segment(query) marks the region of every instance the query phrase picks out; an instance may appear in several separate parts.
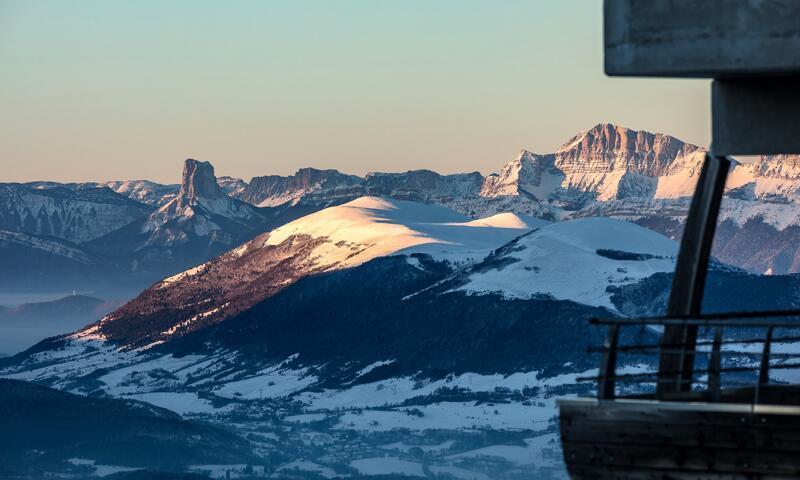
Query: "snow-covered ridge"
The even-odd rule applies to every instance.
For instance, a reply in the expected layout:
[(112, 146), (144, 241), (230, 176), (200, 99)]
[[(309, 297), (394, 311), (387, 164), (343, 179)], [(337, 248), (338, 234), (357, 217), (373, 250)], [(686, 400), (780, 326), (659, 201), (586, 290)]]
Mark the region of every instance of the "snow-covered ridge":
[(72, 189), (56, 184), (40, 182), (31, 184), (0, 184), (0, 229), (56, 237), (76, 243), (87, 242), (120, 228), (137, 219), (142, 218), (150, 212), (149, 207), (130, 200), (104, 187), (84, 187), (76, 186)]
[(511, 298), (531, 298), (537, 296), (547, 296), (560, 300), (571, 300), (583, 304), (614, 309), (607, 287), (631, 284), (656, 273), (673, 271), (677, 247), (675, 242), (657, 233), (629, 222), (606, 218), (585, 218), (547, 225), (517, 240), (510, 246), (476, 267), (464, 284), (456, 288), (471, 294), (498, 293)]
[(340, 268), (356, 266), (374, 258), (400, 253), (427, 253), (436, 258), (460, 262), (481, 260), (492, 250), (533, 228), (547, 222), (511, 214), (505, 214), (481, 220), (474, 220), (443, 207), (378, 197), (362, 197), (346, 204), (325, 209), (280, 227), (269, 234), (265, 245), (279, 245), (291, 237), (302, 235), (326, 240), (313, 254), (317, 264)]
[(168, 184), (166, 185), (146, 180), (130, 180), (126, 181), (110, 181), (103, 184), (114, 191), (134, 200), (148, 205), (157, 206), (161, 206), (176, 196), (180, 188), (180, 184)]

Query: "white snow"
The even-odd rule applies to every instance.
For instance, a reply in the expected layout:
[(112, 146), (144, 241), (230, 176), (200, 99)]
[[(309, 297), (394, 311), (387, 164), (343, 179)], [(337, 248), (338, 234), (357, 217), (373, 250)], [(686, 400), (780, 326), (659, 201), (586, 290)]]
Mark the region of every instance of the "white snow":
[(667, 174), (658, 178), (654, 198), (674, 198), (689, 197), (693, 195), (694, 191), (702, 166), (706, 154), (705, 150), (698, 150), (692, 154), (676, 160), (669, 168)]
[(742, 200), (727, 197), (723, 199), (719, 215), (719, 223), (729, 219), (739, 226), (754, 218), (759, 217), (766, 223), (775, 227), (776, 229), (781, 230), (793, 225), (800, 225), (800, 203), (772, 203)]
[(228, 382), (214, 389), (215, 394), (222, 397), (252, 400), (263, 398), (278, 398), (288, 396), (311, 385), (317, 381), (317, 377), (308, 373), (308, 368), (298, 369), (283, 368), (283, 363), (262, 370), (255, 375), (239, 380)]
[(360, 474), (367, 475), (382, 475), (395, 474), (419, 477), (426, 477), (420, 463), (408, 461), (393, 457), (374, 457), (355, 460), (350, 462), (350, 466), (356, 469)]
[(538, 155), (523, 149), (517, 158), (503, 166), (499, 174), (487, 176), (483, 183), (480, 195), (487, 198), (510, 197), (525, 198), (524, 194), (529, 194), (540, 200), (546, 200), (561, 187), (565, 177), (563, 172), (555, 168), (552, 157)]
[(130, 180), (128, 181), (110, 181), (103, 184), (117, 193), (124, 195), (134, 200), (151, 205), (163, 205), (176, 196), (181, 185), (174, 184), (164, 185), (145, 180)]
[[(162, 335), (171, 335), (180, 329), (185, 328), (189, 326), (198, 320), (213, 315), (228, 306), (230, 302), (226, 302), (226, 303), (220, 306), (201, 313), (197, 314), (193, 316), (188, 319), (178, 323), (166, 330), (161, 332)], [(154, 344), (158, 344), (158, 342), (153, 342)]]
[(480, 227), (509, 228), (520, 229), (534, 229), (552, 223), (542, 219), (525, 215), (508, 212), (503, 212), (487, 217), (459, 224), (452, 224), (457, 225)]
[(204, 413), (217, 413), (224, 409), (215, 408), (210, 401), (200, 398), (196, 393), (190, 392), (152, 392), (122, 396), (122, 398), (129, 398), (149, 403), (175, 412), (181, 415)]
[[(632, 283), (658, 272), (668, 272), (673, 270), (677, 246), (675, 242), (657, 233), (629, 222), (606, 218), (586, 218), (561, 222), (545, 226), (518, 240), (519, 249), (514, 249), (502, 256), (515, 262), (501, 267), (473, 273), (469, 276), (468, 283), (456, 289), (474, 294), (489, 293), (500, 293), (511, 298), (530, 298), (536, 295), (545, 295), (562, 300), (570, 300), (589, 305), (614, 309), (606, 289), (610, 285), (623, 285)], [(599, 255), (597, 249), (605, 249), (656, 256), (645, 260), (618, 260)]]
[(309, 460), (301, 459), (296, 459), (280, 466), (276, 470), (280, 472), (289, 471), (307, 471), (316, 473), (326, 478), (334, 478), (340, 476), (334, 470), (329, 467), (318, 464)]
[(394, 363), (395, 359), (390, 360), (378, 361), (371, 364), (365, 367), (356, 373), (356, 377), (360, 377), (370, 372), (376, 368)]
[(325, 209), (292, 222), (272, 231), (266, 241), (265, 245), (278, 245), (294, 235), (305, 235), (329, 240), (314, 251), (317, 266), (336, 268), (353, 267), (377, 257), (395, 254), (426, 253), (438, 258), (458, 262), (480, 260), (491, 251), (527, 231), (530, 227), (522, 217), (508, 215), (477, 222), (444, 207), (377, 197), (362, 197), (346, 204)]
[(202, 264), (186, 270), (177, 274), (173, 275), (162, 280), (157, 288), (162, 288), (170, 284), (198, 274), (203, 272), (211, 263), (207, 262)]

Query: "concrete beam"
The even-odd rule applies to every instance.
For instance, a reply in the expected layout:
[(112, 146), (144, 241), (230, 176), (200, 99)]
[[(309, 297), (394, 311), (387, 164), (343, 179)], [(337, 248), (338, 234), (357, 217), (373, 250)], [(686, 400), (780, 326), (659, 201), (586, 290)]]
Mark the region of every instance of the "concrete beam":
[(744, 155), (800, 153), (800, 78), (768, 78), (760, 80), (715, 80), (712, 85), (712, 122), (713, 154), (718, 155)]
[(604, 0), (605, 72), (612, 76), (644, 76), (709, 78), (754, 77), (766, 75), (800, 75), (800, 0)]

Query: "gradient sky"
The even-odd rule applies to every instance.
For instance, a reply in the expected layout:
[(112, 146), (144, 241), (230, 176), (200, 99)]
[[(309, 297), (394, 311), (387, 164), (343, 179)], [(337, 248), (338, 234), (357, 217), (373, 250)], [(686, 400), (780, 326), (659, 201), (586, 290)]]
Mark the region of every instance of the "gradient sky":
[(183, 158), (211, 160), (218, 174), (250, 178), (255, 175), (292, 173), (299, 167), (335, 168), (350, 173), (428, 168), (445, 173), (476, 170), (490, 174), (516, 155), (520, 148), (549, 153), (577, 132), (604, 121), (665, 133), (706, 146), (710, 132), (708, 80), (607, 79), (602, 72), (602, 2), (598, 0), (521, 1), (341, 0), (232, 1), (0, 0), (0, 181), (60, 180), (75, 181), (145, 178), (165, 182), (178, 182)]

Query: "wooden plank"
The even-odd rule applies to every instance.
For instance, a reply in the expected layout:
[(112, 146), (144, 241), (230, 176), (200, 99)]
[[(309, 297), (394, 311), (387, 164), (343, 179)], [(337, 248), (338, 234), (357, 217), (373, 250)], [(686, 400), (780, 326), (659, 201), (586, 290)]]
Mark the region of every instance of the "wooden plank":
[(564, 445), (564, 455), (568, 465), (584, 466), (597, 465), (612, 467), (647, 469), (663, 469), (698, 472), (733, 473), (743, 475), (773, 475), (800, 476), (800, 467), (797, 456), (767, 452), (759, 452), (715, 449), (709, 448), (686, 448), (667, 446), (645, 446), (627, 445), (623, 448), (612, 446), (568, 443)]
[(746, 405), (718, 404), (692, 404), (618, 401), (598, 402), (560, 401), (560, 427), (565, 461), (573, 478), (743, 478), (747, 475), (757, 478), (787, 478), (800, 477), (800, 415), (792, 409), (772, 409), (779, 413), (752, 413), (753, 409)]

